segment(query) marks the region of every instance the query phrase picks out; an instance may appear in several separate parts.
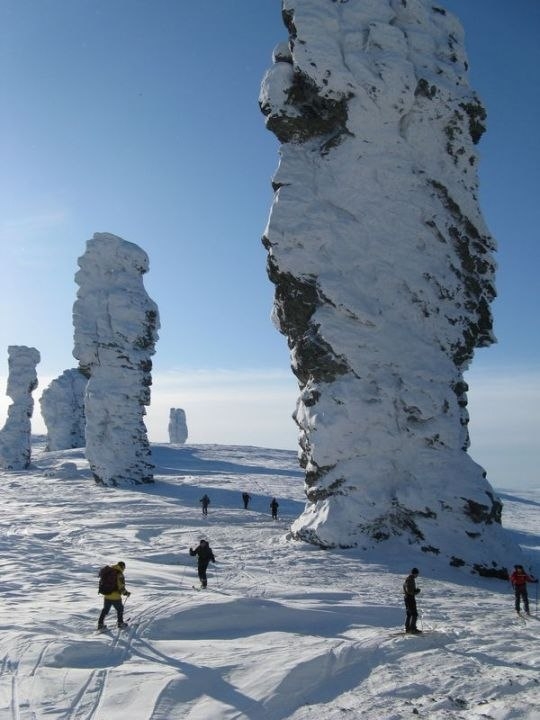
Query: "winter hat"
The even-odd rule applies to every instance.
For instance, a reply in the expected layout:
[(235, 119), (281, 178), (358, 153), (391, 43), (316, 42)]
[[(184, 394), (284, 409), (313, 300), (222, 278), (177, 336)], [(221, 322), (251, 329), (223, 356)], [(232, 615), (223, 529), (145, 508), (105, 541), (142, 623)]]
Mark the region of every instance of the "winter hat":
[(419, 574), (419, 570), (416, 568), (412, 568), (411, 573), (413, 575), (417, 575)]

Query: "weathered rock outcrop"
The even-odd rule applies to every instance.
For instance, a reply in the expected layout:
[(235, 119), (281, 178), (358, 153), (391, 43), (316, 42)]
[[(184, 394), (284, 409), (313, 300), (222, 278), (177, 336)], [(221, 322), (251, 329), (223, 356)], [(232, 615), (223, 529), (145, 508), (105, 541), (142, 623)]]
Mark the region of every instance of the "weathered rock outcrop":
[(65, 371), (44, 390), (40, 399), (41, 413), (47, 428), (47, 439), (46, 450), (53, 451), (76, 448), (85, 446), (85, 424), (84, 401), (88, 377), (78, 369), (74, 368)]
[(107, 485), (134, 484), (153, 482), (153, 464), (144, 420), (145, 406), (150, 404), (151, 367), (159, 323), (158, 308), (145, 291), (142, 277), (149, 267), (148, 255), (139, 247), (111, 234), (97, 233), (87, 243), (86, 253), (77, 261), (80, 268), (75, 278), (79, 288), (73, 310), (74, 336), (74, 355), (79, 361), (80, 370), (89, 377), (85, 399), (86, 433), (86, 455), (96, 481)]
[(168, 429), (170, 442), (172, 444), (184, 444), (188, 437), (188, 431), (185, 410), (178, 408), (171, 408), (170, 412)]
[(33, 413), (34, 402), (32, 394), (38, 385), (36, 367), (40, 360), (40, 352), (35, 348), (23, 346), (8, 346), (8, 378), (6, 394), (14, 401), (8, 408), (8, 416), (4, 426), (0, 432), (0, 468), (12, 470), (23, 470), (29, 467), (31, 459), (31, 420)]
[[(262, 82), (260, 105), (268, 128), (281, 140), (281, 162), (273, 180), (275, 198), (263, 241), (268, 251), (268, 274), (275, 286), (274, 319), (281, 332), (287, 336), (300, 392), (295, 418), (300, 430), (301, 462), (306, 472), (307, 508), (292, 526), (295, 537), (324, 546), (366, 546), (373, 542), (399, 538), (426, 552), (446, 554), (455, 565), (463, 561), (486, 573), (499, 573), (513, 550), (501, 526), (501, 505), (480, 467), (468, 455), (467, 385), (462, 378), (477, 348), (493, 343), (490, 303), (495, 297), (493, 243), (478, 206), (476, 146), (484, 130), (485, 110), (469, 86), (462, 28), (456, 18), (430, 0), (283, 0), (283, 16), (290, 38), (274, 50), (274, 64)], [(466, 558), (452, 558), (451, 550), (456, 533), (468, 539)]]

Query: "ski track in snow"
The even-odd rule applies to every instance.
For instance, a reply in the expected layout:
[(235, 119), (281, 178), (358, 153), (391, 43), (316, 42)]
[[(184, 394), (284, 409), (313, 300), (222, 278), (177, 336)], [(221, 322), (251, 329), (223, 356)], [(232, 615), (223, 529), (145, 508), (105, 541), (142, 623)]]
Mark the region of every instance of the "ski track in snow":
[[(513, 595), (507, 583), (475, 577), (426, 557), (420, 568), (421, 638), (402, 635), (403, 616), (401, 583), (413, 562), (384, 546), (368, 555), (353, 550), (327, 551), (287, 540), (288, 526), (303, 508), (302, 478), (293, 452), (240, 447), (153, 445), (156, 485), (124, 491), (94, 485), (82, 450), (46, 453), (36, 445), (31, 470), (1, 474), (4, 501), (0, 521), (2, 592), (0, 683), (0, 720), (177, 720), (334, 720), (344, 718), (399, 720), (411, 717), (508, 720), (540, 718), (539, 618), (518, 618), (513, 611)], [(97, 569), (121, 558), (127, 562), (126, 581), (131, 592), (124, 615), (134, 624), (126, 631), (116, 631), (114, 609), (108, 618), (110, 633), (94, 632), (102, 600), (97, 594)], [(505, 524), (524, 547), (534, 573), (538, 567), (540, 491), (503, 492)], [(196, 566), (187, 549), (204, 536), (208, 538), (218, 561), (208, 569), (209, 589), (197, 591)], [(212, 498), (207, 519), (201, 515), (199, 499), (205, 491)], [(278, 522), (270, 519), (269, 501), (275, 495), (280, 503)], [(253, 497), (249, 510), (243, 510), (240, 493), (247, 489)], [(537, 586), (529, 590), (533, 615), (537, 612)]]

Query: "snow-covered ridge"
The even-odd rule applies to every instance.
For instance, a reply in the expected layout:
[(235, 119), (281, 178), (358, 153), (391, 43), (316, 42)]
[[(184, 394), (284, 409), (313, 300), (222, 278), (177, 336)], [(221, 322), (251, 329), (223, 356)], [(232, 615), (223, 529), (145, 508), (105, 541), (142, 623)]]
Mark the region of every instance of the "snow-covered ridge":
[[(260, 103), (268, 127), (281, 140), (280, 164), (273, 180), (276, 195), (264, 237), (270, 278), (276, 286), (274, 316), (278, 328), (287, 336), (300, 391), (296, 413), (309, 505), (293, 527), (295, 536), (326, 547), (367, 545), (396, 536), (422, 547), (426, 553), (443, 553), (452, 564), (467, 563), (481, 572), (500, 572), (515, 549), (500, 527), (501, 505), (483, 470), (468, 455), (467, 385), (462, 378), (476, 348), (493, 342), (490, 304), (495, 295), (493, 243), (477, 201), (477, 144), (484, 130), (485, 111), (468, 82), (463, 32), (458, 20), (442, 7), (426, 0), (284, 0), (283, 12), (290, 39), (274, 50), (274, 63), (261, 84)], [(467, 539), (463, 557), (455, 556), (451, 549), (456, 534)]]

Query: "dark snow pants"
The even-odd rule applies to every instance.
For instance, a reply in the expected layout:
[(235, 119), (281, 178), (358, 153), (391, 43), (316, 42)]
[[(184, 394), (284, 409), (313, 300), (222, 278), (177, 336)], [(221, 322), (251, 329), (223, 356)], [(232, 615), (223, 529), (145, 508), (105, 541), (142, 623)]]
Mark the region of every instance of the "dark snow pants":
[(117, 621), (119, 625), (123, 622), (123, 615), (124, 609), (123, 605), (122, 600), (113, 600), (104, 598), (104, 603), (102, 611), (99, 617), (98, 623), (98, 627), (102, 626), (106, 617), (110, 611), (111, 607), (115, 608), (117, 615)]
[(516, 612), (520, 612), (520, 600), (523, 600), (524, 609), (527, 614), (529, 611), (529, 604), (527, 588), (526, 584), (522, 585), (517, 585), (514, 587), (515, 597), (515, 606)]
[(416, 625), (418, 616), (416, 601), (416, 597), (409, 595), (405, 595), (404, 600), (406, 609), (406, 613), (405, 630), (408, 631), (416, 630), (417, 629)]
[(207, 585), (207, 577), (206, 572), (208, 565), (208, 561), (200, 563), (199, 561), (198, 566), (198, 576), (201, 583), (202, 587), (206, 587)]

